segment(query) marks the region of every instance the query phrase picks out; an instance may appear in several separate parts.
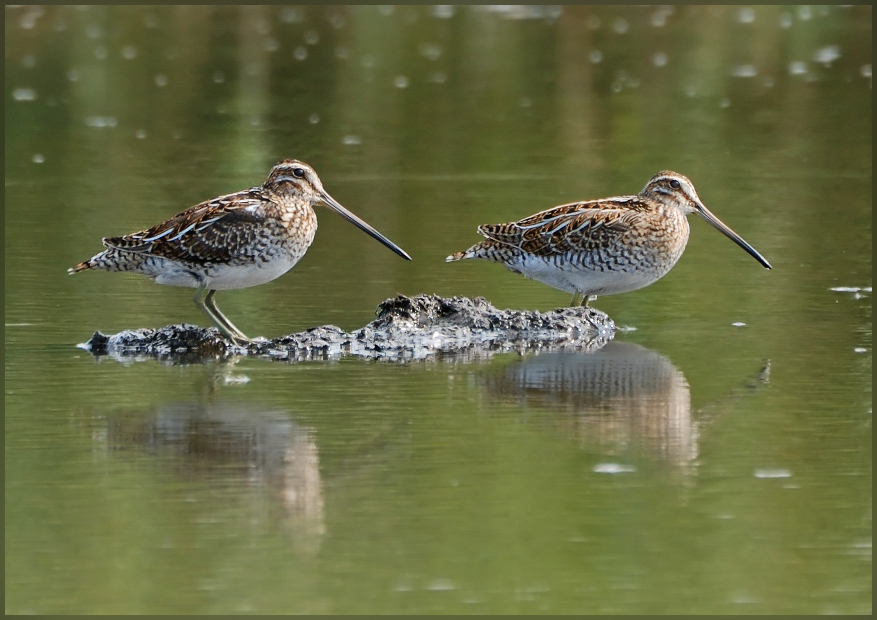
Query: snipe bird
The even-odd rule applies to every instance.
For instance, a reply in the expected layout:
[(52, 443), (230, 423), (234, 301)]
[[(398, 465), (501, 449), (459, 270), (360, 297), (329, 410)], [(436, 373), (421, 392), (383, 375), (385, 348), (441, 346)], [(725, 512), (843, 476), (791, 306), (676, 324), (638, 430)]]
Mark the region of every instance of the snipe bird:
[(696, 213), (745, 250), (767, 269), (771, 269), (770, 263), (748, 243), (710, 212), (702, 203), (691, 181), (683, 175), (670, 171), (663, 171), (654, 176), (639, 194), (566, 204), (549, 209), (512, 223), (481, 225), (478, 230), (486, 239), (464, 251), (447, 256), (447, 262), (469, 259), (482, 259), (503, 264), (510, 270), (553, 287), (573, 294), (572, 305), (587, 305), (596, 296), (630, 292), (650, 285), (668, 273), (681, 257), (689, 237), (688, 213)]
[(346, 209), (327, 193), (313, 168), (298, 160), (284, 160), (275, 165), (262, 185), (200, 203), (151, 228), (120, 237), (104, 238), (102, 243), (107, 249), (67, 271), (72, 274), (91, 269), (144, 274), (160, 284), (195, 288), (194, 303), (233, 344), (244, 345), (251, 341), (215, 306), (216, 291), (252, 287), (272, 281), (290, 270), (304, 255), (314, 239), (317, 228), (317, 219), (313, 207), (322, 203), (405, 259), (412, 260), (407, 253), (367, 223)]

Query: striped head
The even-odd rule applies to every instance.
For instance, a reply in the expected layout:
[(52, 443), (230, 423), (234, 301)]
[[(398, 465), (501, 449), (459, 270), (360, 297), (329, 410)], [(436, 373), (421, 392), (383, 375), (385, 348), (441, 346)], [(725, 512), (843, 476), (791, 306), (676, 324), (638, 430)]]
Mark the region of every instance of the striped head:
[(656, 201), (679, 210), (685, 215), (705, 209), (691, 181), (683, 175), (670, 171), (662, 171), (653, 177), (639, 194), (640, 197)]
[(263, 186), (264, 189), (281, 197), (302, 199), (312, 205), (322, 202), (325, 192), (321, 182), (315, 171), (308, 164), (295, 160), (283, 160), (274, 166)]

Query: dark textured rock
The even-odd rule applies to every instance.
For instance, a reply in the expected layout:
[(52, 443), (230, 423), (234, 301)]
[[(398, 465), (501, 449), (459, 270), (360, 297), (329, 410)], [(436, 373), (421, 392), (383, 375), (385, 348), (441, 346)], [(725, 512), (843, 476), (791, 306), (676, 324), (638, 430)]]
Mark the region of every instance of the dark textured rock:
[(458, 359), (479, 359), (500, 352), (550, 348), (559, 349), (596, 350), (613, 338), (615, 323), (604, 313), (592, 308), (563, 308), (551, 312), (498, 310), (483, 298), (442, 298), (434, 295), (400, 296), (378, 305), (376, 320), (350, 334), (335, 326), (327, 325), (272, 340), (259, 339), (246, 347), (238, 347), (224, 340), (216, 328), (203, 328), (185, 324), (168, 326), (156, 330), (140, 329), (106, 336), (97, 331), (82, 347), (97, 355), (109, 355), (121, 361), (154, 358), (182, 363), (195, 363), (238, 355), (250, 355), (290, 361), (330, 359), (350, 356), (389, 361), (402, 361), (424, 359), (436, 356)]

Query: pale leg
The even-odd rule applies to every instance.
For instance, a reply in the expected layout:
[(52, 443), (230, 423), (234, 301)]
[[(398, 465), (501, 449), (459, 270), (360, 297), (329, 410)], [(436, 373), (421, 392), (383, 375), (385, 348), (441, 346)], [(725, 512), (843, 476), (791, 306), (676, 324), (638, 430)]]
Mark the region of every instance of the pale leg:
[(589, 307), (589, 303), (592, 299), (596, 300), (596, 296), (586, 295), (582, 293), (578, 292), (574, 294), (569, 307)]
[(245, 345), (250, 342), (250, 339), (225, 317), (217, 307), (214, 299), (216, 292), (215, 290), (209, 290), (202, 301), (201, 294), (205, 289), (205, 285), (201, 284), (196, 290), (193, 299), (195, 304), (232, 343), (239, 345)]

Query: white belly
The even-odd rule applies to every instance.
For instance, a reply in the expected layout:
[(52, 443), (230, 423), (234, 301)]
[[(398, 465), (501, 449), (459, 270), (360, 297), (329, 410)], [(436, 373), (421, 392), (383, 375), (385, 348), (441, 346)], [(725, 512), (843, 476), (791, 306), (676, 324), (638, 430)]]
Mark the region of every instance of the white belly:
[(659, 266), (655, 265), (610, 269), (574, 264), (567, 261), (552, 261), (530, 255), (524, 255), (508, 267), (532, 279), (572, 294), (580, 293), (588, 295), (605, 295), (629, 292), (650, 285), (665, 275), (675, 265), (676, 259), (670, 263), (666, 262)]
[(267, 283), (283, 275), (297, 263), (301, 256), (286, 255), (274, 256), (271, 261), (264, 263), (259, 262), (236, 266), (224, 265), (216, 265), (195, 268), (166, 260), (162, 261), (160, 268), (155, 270), (156, 275), (150, 274), (158, 284), (196, 288), (204, 283), (206, 290), (228, 290), (252, 287)]

